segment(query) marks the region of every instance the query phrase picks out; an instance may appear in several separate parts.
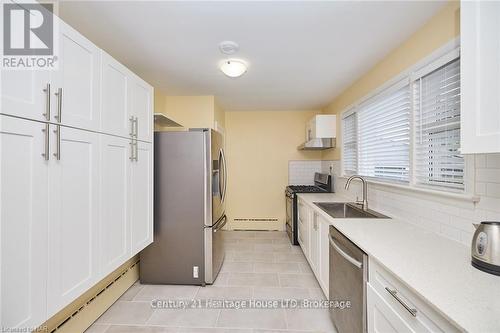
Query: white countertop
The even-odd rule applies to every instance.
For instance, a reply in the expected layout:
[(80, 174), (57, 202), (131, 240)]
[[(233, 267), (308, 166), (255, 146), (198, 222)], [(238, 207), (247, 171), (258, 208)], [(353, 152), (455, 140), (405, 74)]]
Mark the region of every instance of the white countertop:
[(300, 198), (319, 213), (371, 257), (375, 259), (397, 277), (424, 300), (459, 328), (472, 332), (500, 332), (500, 277), (485, 273), (472, 267), (470, 263), (470, 248), (400, 220), (394, 219), (334, 219), (314, 204), (314, 202), (344, 202), (349, 200), (337, 194), (298, 194)]

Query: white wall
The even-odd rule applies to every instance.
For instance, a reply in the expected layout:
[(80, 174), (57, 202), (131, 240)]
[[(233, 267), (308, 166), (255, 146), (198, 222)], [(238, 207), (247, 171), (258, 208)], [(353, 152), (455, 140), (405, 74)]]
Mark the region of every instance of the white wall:
[[(368, 188), (368, 196), (369, 208), (376, 210), (392, 217), (401, 219), (425, 229), (461, 243), (470, 247), (472, 235), (474, 231), (472, 224), (487, 220), (493, 220), (500, 221), (500, 154), (482, 154), (475, 156), (475, 190), (480, 199), (479, 203), (474, 203), (470, 200), (462, 200), (406, 190), (369, 183)], [(358, 195), (361, 199), (361, 183), (353, 182), (349, 191), (344, 190), (346, 179), (341, 177), (335, 177), (336, 183), (335, 192), (349, 196), (353, 201)], [(340, 175), (340, 161), (333, 162), (335, 175)]]

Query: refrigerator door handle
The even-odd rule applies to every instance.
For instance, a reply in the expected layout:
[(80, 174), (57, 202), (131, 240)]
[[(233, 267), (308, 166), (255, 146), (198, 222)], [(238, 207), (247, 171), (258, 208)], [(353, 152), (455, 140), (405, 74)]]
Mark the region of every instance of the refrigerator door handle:
[(225, 155), (223, 150), (221, 147), (220, 152), (222, 159), (224, 178), (224, 184), (222, 196), (222, 204), (225, 200), (227, 188), (227, 169)]

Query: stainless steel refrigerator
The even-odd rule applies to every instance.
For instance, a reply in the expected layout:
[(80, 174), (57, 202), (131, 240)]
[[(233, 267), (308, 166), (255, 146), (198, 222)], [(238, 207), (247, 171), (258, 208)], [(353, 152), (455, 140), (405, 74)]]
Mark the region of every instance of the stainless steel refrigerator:
[(214, 283), (224, 260), (223, 235), (222, 229), (226, 223), (225, 204), (227, 181), (227, 171), (223, 145), (223, 138), (221, 134), (211, 129), (191, 129), (187, 131), (165, 132), (154, 132), (154, 242), (140, 253), (140, 283), (157, 284), (183, 284), (202, 285)]

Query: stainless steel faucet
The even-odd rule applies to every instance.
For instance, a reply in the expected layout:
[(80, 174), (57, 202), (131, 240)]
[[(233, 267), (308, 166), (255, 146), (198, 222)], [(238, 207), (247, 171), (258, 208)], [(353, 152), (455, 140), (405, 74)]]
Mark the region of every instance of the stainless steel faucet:
[(362, 205), (362, 209), (365, 210), (369, 209), (368, 208), (367, 195), (367, 185), (366, 180), (362, 177), (358, 175), (354, 175), (350, 177), (349, 177), (345, 185), (345, 189), (348, 190), (349, 187), (351, 182), (353, 179), (357, 179), (361, 180), (363, 193), (362, 201), (357, 200), (357, 203)]

